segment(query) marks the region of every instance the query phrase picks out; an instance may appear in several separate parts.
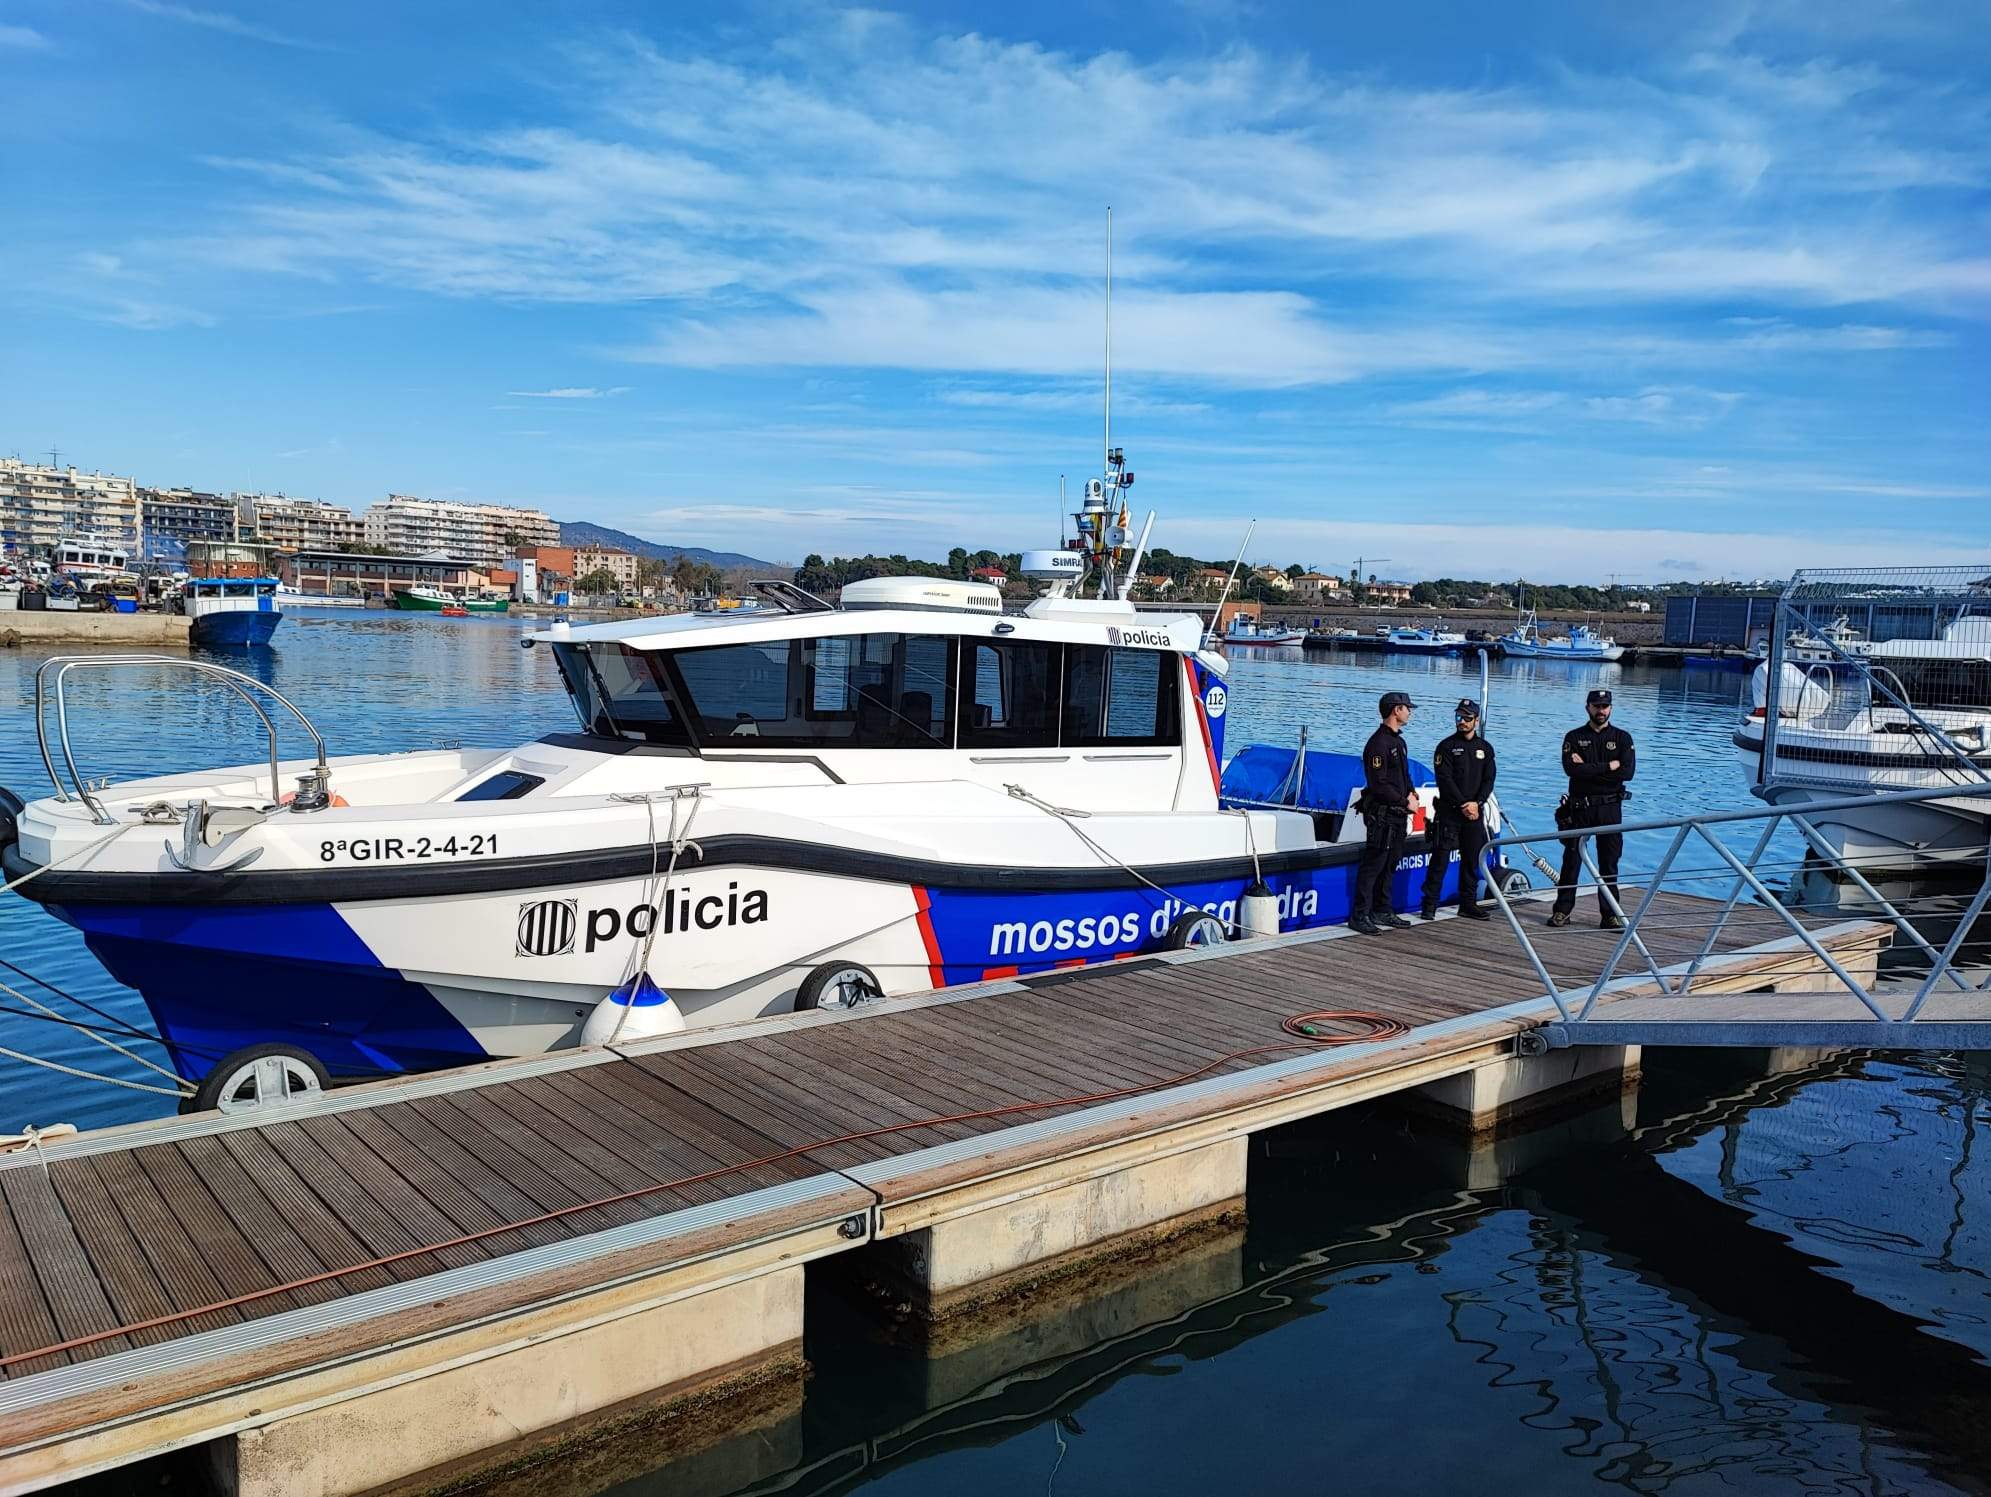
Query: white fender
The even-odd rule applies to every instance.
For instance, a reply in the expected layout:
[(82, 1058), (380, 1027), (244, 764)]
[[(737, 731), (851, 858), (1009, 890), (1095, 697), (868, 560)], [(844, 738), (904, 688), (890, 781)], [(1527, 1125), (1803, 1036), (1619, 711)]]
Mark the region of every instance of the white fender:
[(1280, 927), (1279, 906), (1277, 898), (1263, 882), (1255, 882), (1247, 888), (1240, 901), (1238, 918), (1242, 934), (1246, 939), (1278, 935)]
[(585, 1045), (599, 1045), (614, 1040), (631, 1040), (681, 1032), (687, 1027), (684, 1015), (669, 995), (645, 973), (620, 986), (597, 1004), (584, 1024), (580, 1042)]

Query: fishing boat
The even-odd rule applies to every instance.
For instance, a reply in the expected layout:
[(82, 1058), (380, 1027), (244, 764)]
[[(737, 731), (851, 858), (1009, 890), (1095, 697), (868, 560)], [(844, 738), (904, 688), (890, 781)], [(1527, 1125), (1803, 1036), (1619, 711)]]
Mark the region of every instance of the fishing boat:
[(508, 613), (510, 604), (508, 599), (467, 593), (457, 593), (429, 584), (417, 584), (392, 594), (392, 604), (398, 610), (441, 613), (449, 609), (459, 609), (466, 613)]
[[(391, 1074), (1065, 968), (1262, 932), (1343, 922), (1365, 838), (1359, 757), (1251, 747), (1223, 770), (1229, 681), (1198, 617), (1141, 613), (1125, 598), (1124, 525), (1096, 523), (1124, 498), (1116, 467), (1085, 496), (1096, 549), (1031, 553), (1024, 570), (1047, 590), (1015, 614), (989, 584), (907, 576), (851, 583), (835, 607), (787, 583), (760, 584), (774, 607), (547, 628), (526, 637), (564, 686), (575, 721), (508, 747), (319, 757), (245, 764), (96, 785), (77, 773), (66, 732), (48, 760), (58, 793), (26, 803), (1, 791), (5, 876), (78, 930), (113, 976), (139, 990), (182, 1073), (203, 1078), (201, 1105), (253, 1092), (257, 1065), (272, 1059), (321, 1081)], [(1433, 777), (1417, 765), (1407, 846), (1393, 876), (1397, 907), (1410, 907), (1424, 878)]]
[(1269, 627), (1262, 624), (1260, 620), (1244, 614), (1237, 614), (1230, 620), (1226, 632), (1220, 637), (1225, 644), (1263, 646), (1297, 646), (1303, 644), (1306, 638), (1305, 630), (1287, 628)]
[(190, 619), (190, 641), (203, 648), (267, 645), (283, 616), (276, 597), (278, 583), (273, 577), (188, 577), (183, 584), (179, 608)]
[(1538, 627), (1535, 609), (1527, 609), (1515, 628), (1497, 640), (1498, 649), (1507, 657), (1602, 663), (1617, 662), (1626, 652), (1613, 638), (1601, 634), (1586, 624), (1573, 625), (1564, 636), (1545, 636)]
[(94, 584), (125, 578), (127, 574), (130, 555), (129, 548), (120, 541), (94, 535), (61, 537), (53, 553), (53, 570), (64, 578), (80, 592), (88, 592)]

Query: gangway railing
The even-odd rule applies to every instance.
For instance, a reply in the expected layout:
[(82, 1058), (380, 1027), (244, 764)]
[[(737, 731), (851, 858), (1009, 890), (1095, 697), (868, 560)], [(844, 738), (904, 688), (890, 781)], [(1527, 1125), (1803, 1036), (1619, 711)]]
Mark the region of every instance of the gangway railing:
[[(305, 714), (278, 690), (244, 673), (206, 662), (154, 655), (77, 655), (49, 657), (36, 671), (34, 708), (37, 739), (44, 765), (60, 801), (80, 800), (100, 826), (116, 824), (79, 771), (70, 738), (65, 686), (71, 671), (136, 667), (177, 669), (221, 682), (251, 707), (261, 722), (267, 737), (272, 805), (283, 803), (277, 726), (257, 698), (260, 693), (289, 712), (315, 744), (316, 766), (301, 778), (289, 808), (298, 812), (321, 809), (330, 802), (330, 779), (325, 740)], [(54, 701), (58, 743), (70, 783), (66, 788), (57, 769), (47, 730), (46, 705), (51, 695)]]
[[(1951, 874), (1978, 872), (1975, 891), (1885, 897), (1863, 871), (1840, 858), (1818, 827), (1819, 816), (1936, 801), (1991, 828), (1991, 783), (1934, 787), (1584, 828), (1508, 833), (1489, 840), (1480, 856), (1482, 874), (1559, 1016), (1538, 1035), (1551, 1048), (1585, 1044), (1728, 1045), (1943, 1049), (1991, 1049), (1991, 971), (1980, 980), (1962, 958), (1991, 944), (1971, 937), (1991, 898), (1991, 830), (1983, 858), (1940, 865)], [(1543, 936), (1574, 951), (1571, 927), (1545, 927), (1541, 894), (1517, 900), (1488, 873), (1508, 848), (1529, 852), (1546, 843), (1579, 846), (1584, 875), (1576, 897), (1596, 900), (1622, 924), (1594, 976), (1558, 980), (1543, 952)], [(1588, 840), (1600, 834), (1672, 834), (1652, 871), (1623, 873), (1630, 909), (1602, 879)], [(1771, 877), (1821, 866), (1859, 892), (1857, 908), (1839, 907), (1836, 923), (1771, 888)], [(1755, 999), (1743, 1017), (1734, 1001), (1736, 969), (1722, 945), (1743, 924), (1778, 933), (1769, 941), (1743, 941), (1744, 955), (1783, 954), (1763, 981), (1777, 990), (1775, 1000)], [(1854, 972), (1835, 937), (1851, 919), (1891, 939), (1901, 971), (1885, 983)], [(1776, 844), (1779, 831), (1794, 832), (1809, 851), (1802, 863), (1790, 864)], [(1717, 833), (1741, 829), (1756, 832), (1747, 853), (1740, 853)], [(1682, 865), (1688, 849), (1713, 853), (1712, 864)]]

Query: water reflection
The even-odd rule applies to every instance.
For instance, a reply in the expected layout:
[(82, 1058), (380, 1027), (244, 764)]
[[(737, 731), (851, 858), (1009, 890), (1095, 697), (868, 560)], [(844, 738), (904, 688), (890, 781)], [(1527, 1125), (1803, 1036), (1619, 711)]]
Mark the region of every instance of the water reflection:
[[(739, 1448), (789, 1453), (786, 1469), (727, 1485), (680, 1485), (673, 1463), (604, 1488), (617, 1494), (917, 1492), (1303, 1490), (1577, 1492), (1606, 1482), (1635, 1491), (1983, 1491), (1991, 1369), (1966, 1346), (1939, 1339), (1943, 1230), (1958, 1203), (1984, 1199), (1974, 1176), (1899, 1235), (1927, 1234), (1935, 1257), (1846, 1264), (1817, 1252), (1871, 1212), (1887, 1164), (1827, 1134), (1801, 1145), (1805, 1115), (1820, 1108), (1892, 1120), (1873, 1139), (1904, 1126), (1915, 1153), (1949, 1161), (1980, 1098), (1948, 1063), (1881, 1067), (1847, 1056), (1765, 1079), (1762, 1055), (1668, 1058), (1633, 1109), (1618, 1100), (1501, 1146), (1499, 1183), (1481, 1184), (1490, 1159), (1387, 1108), (1319, 1120), (1254, 1141), (1248, 1233), (1203, 1244), (1074, 1304), (1029, 1307), (1019, 1324), (939, 1359), (899, 1347), (825, 1276), (811, 1284), (809, 1356), (815, 1368), (801, 1412)], [(1810, 1191), (1816, 1237), (1757, 1204), (1768, 1181)], [(1694, 1178), (1704, 1162), (1722, 1160), (1739, 1194), (1732, 1200)], [(632, 1472), (665, 1452), (638, 1441), (625, 1453)], [(1966, 1205), (1956, 1239), (1970, 1258), (1975, 1213)], [(1848, 1159), (1854, 1177), (1828, 1182), (1819, 1170)]]

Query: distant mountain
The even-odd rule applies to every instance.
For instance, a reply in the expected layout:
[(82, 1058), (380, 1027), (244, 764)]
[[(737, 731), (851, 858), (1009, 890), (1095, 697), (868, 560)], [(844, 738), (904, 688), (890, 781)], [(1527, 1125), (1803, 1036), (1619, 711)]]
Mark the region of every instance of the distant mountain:
[(771, 562), (736, 552), (716, 551), (698, 547), (677, 547), (645, 540), (632, 534), (590, 522), (564, 522), (559, 522), (560, 543), (565, 546), (596, 545), (604, 548), (624, 550), (636, 555), (671, 562), (682, 555), (723, 569), (746, 568), (773, 571), (788, 569), (787, 564)]

